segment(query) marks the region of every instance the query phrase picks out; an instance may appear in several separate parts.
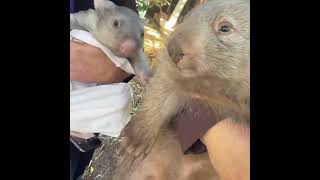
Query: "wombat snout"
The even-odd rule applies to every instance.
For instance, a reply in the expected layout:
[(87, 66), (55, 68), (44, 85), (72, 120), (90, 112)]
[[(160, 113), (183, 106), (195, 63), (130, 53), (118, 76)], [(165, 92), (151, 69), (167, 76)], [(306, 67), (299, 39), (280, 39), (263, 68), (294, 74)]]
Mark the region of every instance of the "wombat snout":
[(120, 50), (122, 54), (126, 57), (129, 57), (136, 51), (137, 47), (136, 43), (133, 40), (129, 39), (127, 40), (125, 40), (120, 46)]
[(182, 49), (178, 42), (173, 38), (174, 39), (172, 39), (168, 42), (167, 49), (169, 55), (172, 61), (176, 64), (183, 58), (184, 54)]

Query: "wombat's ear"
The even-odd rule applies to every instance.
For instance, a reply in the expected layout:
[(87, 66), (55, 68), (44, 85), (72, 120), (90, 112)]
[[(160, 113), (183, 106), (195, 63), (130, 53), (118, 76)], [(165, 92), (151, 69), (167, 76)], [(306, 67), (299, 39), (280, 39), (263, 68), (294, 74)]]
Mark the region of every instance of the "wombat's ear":
[(117, 6), (111, 1), (107, 0), (94, 0), (94, 5), (95, 9), (101, 9), (99, 8), (104, 9), (106, 8), (107, 9), (113, 9)]

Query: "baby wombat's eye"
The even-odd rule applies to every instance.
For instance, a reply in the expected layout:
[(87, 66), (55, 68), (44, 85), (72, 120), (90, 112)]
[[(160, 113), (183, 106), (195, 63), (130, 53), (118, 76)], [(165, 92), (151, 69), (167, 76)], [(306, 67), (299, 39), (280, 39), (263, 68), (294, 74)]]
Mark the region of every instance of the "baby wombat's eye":
[(218, 33), (222, 34), (223, 35), (229, 34), (233, 32), (233, 27), (231, 23), (227, 22), (221, 22), (221, 24), (220, 22), (218, 26), (217, 30), (218, 28)]
[(141, 35), (141, 37), (144, 37), (144, 32), (142, 32)]
[(113, 23), (113, 27), (117, 28), (121, 25), (120, 24), (118, 20), (114, 20)]

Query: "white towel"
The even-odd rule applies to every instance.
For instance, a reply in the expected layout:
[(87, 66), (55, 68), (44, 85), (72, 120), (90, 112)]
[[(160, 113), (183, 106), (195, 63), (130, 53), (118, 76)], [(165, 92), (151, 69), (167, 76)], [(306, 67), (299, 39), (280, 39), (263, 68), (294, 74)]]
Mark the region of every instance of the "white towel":
[[(106, 85), (87, 84), (79, 82), (70, 81), (70, 131), (85, 133), (99, 133), (118, 138), (121, 131), (131, 118), (129, 111), (129, 107), (133, 99), (133, 94), (130, 85), (126, 83), (117, 83)], [(98, 47), (105, 53), (116, 66), (131, 74), (134, 74), (133, 68), (127, 59), (117, 57), (111, 53), (112, 52), (102, 45), (88, 32), (80, 30), (72, 30), (69, 35), (88, 44)]]

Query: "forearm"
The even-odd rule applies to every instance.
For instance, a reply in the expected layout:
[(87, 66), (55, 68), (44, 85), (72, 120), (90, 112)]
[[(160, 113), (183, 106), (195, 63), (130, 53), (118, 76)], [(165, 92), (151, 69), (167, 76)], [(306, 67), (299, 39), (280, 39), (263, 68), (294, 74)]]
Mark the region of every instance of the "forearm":
[[(104, 82), (99, 84), (107, 84), (123, 82), (128, 78), (132, 76), (121, 69), (119, 68), (113, 68), (107, 73), (106, 73), (105, 77), (104, 77), (99, 81), (97, 82)], [(107, 82), (104, 80), (106, 79), (110, 80)]]
[(86, 44), (79, 43), (70, 41), (70, 80), (86, 83), (111, 84), (112, 83), (121, 82), (131, 75), (129, 75), (121, 69), (116, 67), (116, 66), (99, 48)]
[(203, 142), (207, 147), (210, 159), (215, 169), (219, 175), (222, 180), (250, 180), (250, 129), (245, 127), (241, 127), (235, 124), (228, 120), (225, 120), (220, 122), (213, 127), (206, 133), (202, 139)]

